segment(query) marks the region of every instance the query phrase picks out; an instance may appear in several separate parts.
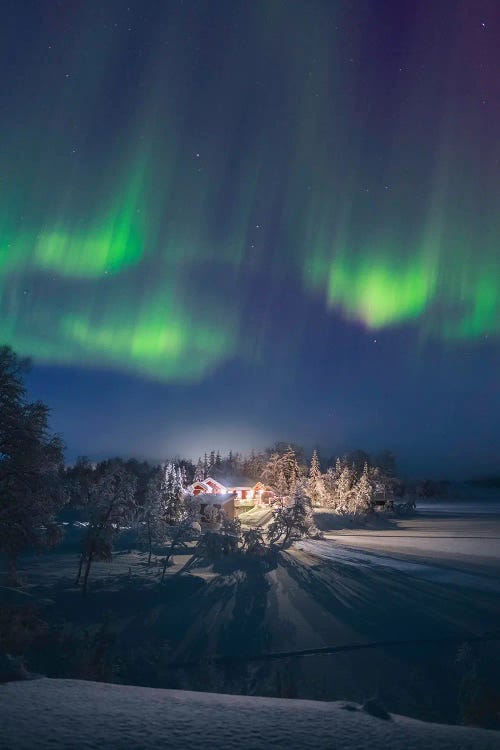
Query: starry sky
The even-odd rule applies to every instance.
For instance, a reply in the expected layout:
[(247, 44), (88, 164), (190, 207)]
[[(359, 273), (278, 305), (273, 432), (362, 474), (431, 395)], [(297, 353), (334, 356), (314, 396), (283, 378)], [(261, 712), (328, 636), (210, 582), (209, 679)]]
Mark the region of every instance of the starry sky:
[(249, 451), (281, 438), (318, 448), (324, 457), (353, 448), (394, 450), (403, 474), (439, 476), (475, 476), (499, 471), (500, 456), (500, 7), (495, 0), (161, 0), (3, 0), (0, 16), (0, 339), (33, 360), (29, 392), (51, 404), (53, 427), (63, 434), (69, 457), (118, 454), (157, 459), (177, 453), (194, 457), (211, 448)]

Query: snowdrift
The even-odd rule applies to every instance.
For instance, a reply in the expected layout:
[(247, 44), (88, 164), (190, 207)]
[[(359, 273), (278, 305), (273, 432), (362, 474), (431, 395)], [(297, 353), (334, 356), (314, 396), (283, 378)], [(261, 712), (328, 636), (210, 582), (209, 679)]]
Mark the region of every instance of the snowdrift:
[(104, 750), (151, 748), (181, 750), (234, 750), (258, 750), (271, 747), (289, 750), (365, 750), (412, 750), (416, 748), (430, 750), (499, 750), (500, 733), (478, 729), (431, 724), (394, 715), (388, 720), (375, 717), (353, 704), (238, 696), (166, 690), (69, 680), (42, 679), (0, 685), (0, 744), (3, 750), (93, 749)]

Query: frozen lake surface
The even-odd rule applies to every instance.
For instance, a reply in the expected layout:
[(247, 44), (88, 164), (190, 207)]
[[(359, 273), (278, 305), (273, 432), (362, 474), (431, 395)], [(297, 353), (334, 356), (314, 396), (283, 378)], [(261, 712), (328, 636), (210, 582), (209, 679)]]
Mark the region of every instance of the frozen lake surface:
[[(478, 501), (459, 501), (419, 502), (416, 515), (391, 520), (391, 524), (384, 528), (382, 516), (380, 528), (346, 529), (325, 531), (324, 540), (311, 540), (300, 542), (297, 546), (318, 557), (363, 567), (377, 566), (400, 571), (419, 578), (464, 586), (479, 590), (500, 591), (500, 500)], [(328, 514), (320, 514), (319, 518), (326, 516), (322, 525), (328, 527)]]

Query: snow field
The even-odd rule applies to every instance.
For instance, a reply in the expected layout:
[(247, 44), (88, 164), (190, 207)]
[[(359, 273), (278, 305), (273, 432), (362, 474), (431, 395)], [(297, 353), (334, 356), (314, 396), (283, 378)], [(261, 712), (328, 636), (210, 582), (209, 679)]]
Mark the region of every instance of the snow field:
[(0, 685), (0, 711), (1, 747), (5, 750), (74, 750), (80, 748), (87, 750), (138, 750), (143, 748), (178, 750), (259, 750), (270, 747), (291, 750), (421, 750), (499, 750), (500, 733), (477, 729), (426, 723), (398, 716), (386, 720), (374, 717), (353, 704), (334, 703), (187, 692), (69, 680), (39, 679)]

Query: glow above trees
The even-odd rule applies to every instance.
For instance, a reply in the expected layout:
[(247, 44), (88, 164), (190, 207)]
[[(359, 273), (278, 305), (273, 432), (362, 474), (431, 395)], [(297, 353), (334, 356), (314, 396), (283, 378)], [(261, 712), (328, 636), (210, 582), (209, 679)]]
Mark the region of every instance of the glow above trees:
[[(277, 298), (291, 282), (298, 287), (297, 304), (305, 308), (319, 294), (331, 311), (332, 327), (340, 316), (374, 330), (411, 324), (433, 338), (464, 341), (500, 333), (500, 227), (493, 199), (498, 186), (495, 162), (470, 143), (468, 117), (458, 117), (463, 101), (452, 85), (460, 63), (450, 68), (446, 95), (438, 105), (432, 80), (425, 90), (411, 78), (397, 95), (400, 108), (381, 131), (372, 120), (377, 107), (357, 64), (349, 64), (321, 8), (299, 3), (292, 8), (258, 3), (240, 7), (236, 21), (248, 31), (248, 47), (232, 42), (222, 51), (216, 75), (201, 75), (195, 42), (186, 48), (182, 42), (187, 22), (181, 10), (152, 33), (149, 58), (130, 72), (131, 85), (121, 86), (120, 50), (128, 48), (129, 32), (96, 33), (94, 24), (82, 11), (77, 40), (60, 63), (42, 66), (36, 92), (25, 91), (29, 117), (19, 119), (22, 106), (14, 100), (2, 128), (0, 203), (0, 310), (3, 338), (20, 352), (47, 362), (117, 368), (168, 381), (199, 381), (228, 359), (259, 359), (261, 346), (269, 346), (264, 328), (254, 324), (248, 309), (267, 304), (260, 294), (262, 275)], [(417, 55), (427, 29), (414, 30)], [(353, 37), (349, 45), (362, 56), (362, 39)], [(205, 33), (203, 25), (191, 31), (195, 40)], [(114, 94), (109, 103), (104, 87)]]

